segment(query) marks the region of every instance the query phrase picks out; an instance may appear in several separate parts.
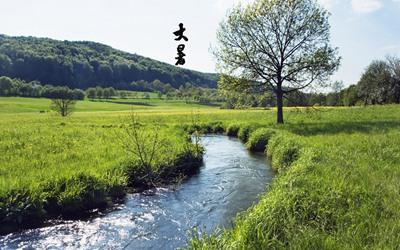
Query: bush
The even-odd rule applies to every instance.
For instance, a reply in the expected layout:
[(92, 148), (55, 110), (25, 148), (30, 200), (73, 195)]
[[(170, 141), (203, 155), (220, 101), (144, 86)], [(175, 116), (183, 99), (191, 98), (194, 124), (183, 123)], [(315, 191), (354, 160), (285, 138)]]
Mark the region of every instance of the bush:
[(183, 125), (183, 130), (190, 134), (192, 134), (195, 132), (197, 132), (201, 134), (210, 134), (215, 133), (219, 134), (224, 132), (224, 127), (222, 123), (220, 122), (211, 122), (207, 123), (187, 124)]
[(253, 124), (246, 124), (241, 126), (238, 132), (238, 137), (242, 142), (246, 143), (248, 141), (250, 133), (259, 127), (259, 125)]
[(220, 134), (224, 132), (224, 127), (222, 123), (220, 122), (215, 122), (211, 123), (211, 129), (213, 133), (215, 133)]
[(260, 128), (251, 133), (247, 143), (246, 144), (247, 148), (251, 151), (260, 152), (264, 152), (268, 143), (268, 142), (272, 136), (276, 133), (276, 131), (271, 129), (265, 128)]
[(281, 170), (286, 168), (290, 166), (298, 157), (300, 152), (301, 147), (299, 143), (300, 137), (292, 135), (288, 133), (281, 133), (272, 137), (267, 146), (266, 150), (267, 154), (272, 160), (272, 167), (277, 170)]
[(237, 137), (238, 136), (239, 128), (240, 130), (240, 125), (238, 124), (229, 124), (227, 128), (226, 129), (226, 134), (229, 136)]

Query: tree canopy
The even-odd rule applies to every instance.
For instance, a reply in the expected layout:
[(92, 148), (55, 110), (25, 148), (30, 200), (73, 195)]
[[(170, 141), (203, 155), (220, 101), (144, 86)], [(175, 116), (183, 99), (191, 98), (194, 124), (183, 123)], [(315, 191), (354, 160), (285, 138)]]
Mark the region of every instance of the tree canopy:
[(242, 78), (234, 84), (226, 84), (222, 87), (238, 91), (249, 90), (261, 92), (270, 91), (275, 93), (278, 107), (277, 122), (283, 124), (283, 96), (292, 92), (300, 90), (310, 86), (323, 84), (338, 67), (340, 59), (337, 54), (337, 49), (331, 47), (330, 42), (329, 24), (328, 19), (329, 13), (314, 0), (256, 0), (255, 2), (246, 6), (239, 5), (231, 10), (228, 14), (226, 20), (222, 22), (217, 34), (218, 45), (214, 52), (217, 58), (219, 69), (225, 74)]

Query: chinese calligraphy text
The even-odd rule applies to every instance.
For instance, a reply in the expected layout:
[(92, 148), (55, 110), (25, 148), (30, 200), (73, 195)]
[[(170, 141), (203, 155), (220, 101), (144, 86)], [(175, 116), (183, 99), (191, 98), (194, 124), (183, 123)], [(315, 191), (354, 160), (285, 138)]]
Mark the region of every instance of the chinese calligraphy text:
[[(186, 55), (183, 51), (185, 47), (185, 44), (179, 44), (177, 48), (177, 52), (178, 56), (174, 58), (177, 60), (175, 64), (176, 65), (183, 65), (185, 64), (185, 60), (184, 58)], [(185, 32), (186, 28), (185, 29), (182, 23), (180, 23), (179, 26), (179, 30), (178, 30), (172, 33), (178, 37), (174, 39), (177, 41), (179, 41), (183, 39), (184, 41), (188, 41), (188, 39), (183, 33)]]

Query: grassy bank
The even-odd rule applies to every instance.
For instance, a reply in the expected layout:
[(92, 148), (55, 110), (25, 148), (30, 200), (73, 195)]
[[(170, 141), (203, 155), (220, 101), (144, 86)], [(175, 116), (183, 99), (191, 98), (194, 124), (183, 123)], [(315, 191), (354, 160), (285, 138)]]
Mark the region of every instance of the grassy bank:
[(226, 125), (226, 133), (237, 136), (247, 143), (249, 149), (257, 151), (264, 150), (278, 174), (268, 191), (256, 205), (237, 217), (234, 228), (217, 233), (193, 238), (189, 243), (190, 249), (279, 249), (283, 248), (298, 249), (396, 249), (400, 244), (400, 161), (400, 111), (398, 106), (372, 107), (357, 110), (353, 109), (333, 110), (319, 114), (322, 120), (300, 121), (279, 127), (253, 123), (233, 124)]
[[(392, 249), (400, 245), (399, 183), (400, 175), (400, 150), (398, 144), (400, 140), (400, 106), (380, 106), (345, 108), (285, 108), (286, 125), (280, 126), (275, 125), (275, 110), (221, 110), (217, 108), (182, 104), (174, 107), (164, 106), (146, 106), (96, 102), (81, 102), (83, 109), (78, 109), (71, 117), (61, 118), (49, 112), (40, 113), (41, 109), (49, 103), (47, 99), (0, 98), (0, 214), (2, 227), (23, 223), (23, 218), (45, 218), (52, 211), (64, 211), (68, 213), (108, 203), (124, 194), (129, 182), (135, 182), (131, 167), (135, 167), (120, 143), (120, 134), (126, 126), (126, 119), (133, 108), (144, 125), (160, 124), (163, 136), (167, 139), (170, 150), (158, 158), (155, 168), (179, 166), (185, 159), (188, 132), (199, 130), (205, 133), (224, 133), (241, 138), (251, 150), (266, 152), (278, 174), (268, 191), (255, 206), (239, 216), (233, 229), (191, 241), (189, 247), (200, 249), (321, 248), (329, 249), (358, 248)], [(20, 105), (9, 104), (16, 101), (24, 103)], [(197, 120), (197, 126), (192, 124), (193, 120)]]
[[(201, 164), (202, 151), (192, 145), (186, 134), (172, 125), (160, 121), (157, 128), (160, 140), (152, 162), (144, 164), (138, 156), (125, 149), (125, 142), (133, 139), (126, 134), (132, 125), (128, 119), (130, 112), (126, 112), (122, 115), (101, 112), (88, 114), (83, 112), (79, 115), (65, 118), (59, 117), (51, 113), (19, 113), (9, 112), (0, 116), (0, 233), (7, 233), (19, 228), (39, 226), (44, 220), (62, 215), (64, 217), (79, 217), (90, 210), (111, 205), (115, 200), (123, 197), (127, 191), (135, 191), (167, 184), (194, 172)], [(142, 133), (151, 135), (155, 128), (153, 119), (151, 122), (144, 120), (140, 125)], [(32, 110), (44, 100), (30, 98)]]

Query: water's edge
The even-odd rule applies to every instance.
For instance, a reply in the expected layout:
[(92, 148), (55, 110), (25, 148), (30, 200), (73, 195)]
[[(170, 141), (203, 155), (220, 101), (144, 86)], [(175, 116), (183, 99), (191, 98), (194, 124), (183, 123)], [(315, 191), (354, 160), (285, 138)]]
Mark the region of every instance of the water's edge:
[(134, 194), (129, 194), (126, 198), (124, 204), (120, 204), (113, 210), (108, 210), (104, 216), (95, 217), (88, 220), (64, 221), (60, 224), (29, 230), (0, 237), (0, 249), (29, 248), (42, 248), (63, 249), (68, 248), (91, 249), (95, 248), (118, 249), (172, 249), (185, 245), (189, 231), (193, 228), (205, 229), (206, 232), (210, 232), (218, 226), (223, 227), (230, 227), (237, 213), (245, 210), (258, 200), (258, 196), (265, 192), (267, 184), (271, 182), (274, 174), (265, 156), (248, 152), (242, 143), (237, 139), (220, 135), (202, 136), (202, 143), (206, 150), (204, 157), (204, 163), (198, 174), (193, 175), (176, 188), (160, 188)]

